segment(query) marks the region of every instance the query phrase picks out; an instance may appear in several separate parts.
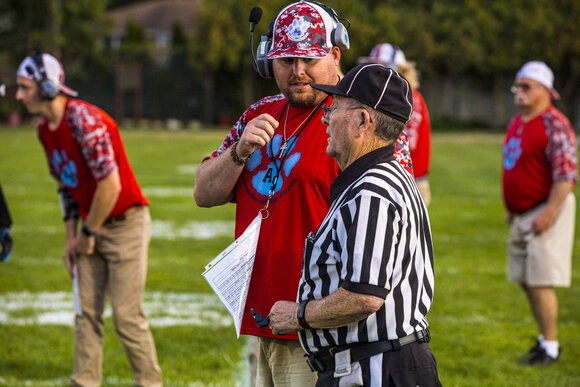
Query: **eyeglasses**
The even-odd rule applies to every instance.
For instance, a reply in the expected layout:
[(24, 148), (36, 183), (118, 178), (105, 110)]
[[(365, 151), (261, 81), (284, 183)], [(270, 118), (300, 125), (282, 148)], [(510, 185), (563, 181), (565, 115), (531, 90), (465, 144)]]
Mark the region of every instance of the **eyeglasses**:
[(347, 106), (341, 107), (334, 104), (330, 105), (324, 105), (322, 106), (323, 116), (324, 121), (328, 122), (332, 113), (337, 110), (341, 108), (344, 108), (348, 110), (352, 110), (361, 108), (365, 108), (362, 106)]
[(532, 89), (537, 86), (529, 83), (516, 83), (510, 88), (511, 92), (515, 94), (516, 93), (518, 89), (520, 89), (524, 92), (526, 92)]

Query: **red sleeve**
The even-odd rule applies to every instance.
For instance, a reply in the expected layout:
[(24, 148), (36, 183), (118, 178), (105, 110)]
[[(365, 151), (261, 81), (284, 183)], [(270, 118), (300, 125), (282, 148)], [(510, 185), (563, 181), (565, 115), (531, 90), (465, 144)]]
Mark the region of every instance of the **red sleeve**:
[(413, 89), (413, 113), (405, 129), (409, 137), (409, 142), (412, 160), (416, 178), (418, 179), (427, 175), (429, 170), (431, 142), (431, 128), (428, 110), (424, 99), (419, 91)]
[(544, 124), (546, 128), (548, 139), (548, 145), (546, 151), (547, 157), (551, 164), (552, 170), (552, 178), (554, 182), (563, 181), (577, 182), (577, 156), (576, 137), (570, 123), (563, 115), (558, 112), (553, 111), (553, 114), (547, 114), (544, 119)]
[(98, 109), (91, 105), (71, 102), (69, 105), (70, 111), (68, 117), (73, 131), (73, 135), (81, 147), (83, 156), (92, 175), (97, 181), (101, 180), (111, 173), (118, 170), (115, 154), (110, 134), (107, 125), (112, 125), (113, 123), (104, 121)]

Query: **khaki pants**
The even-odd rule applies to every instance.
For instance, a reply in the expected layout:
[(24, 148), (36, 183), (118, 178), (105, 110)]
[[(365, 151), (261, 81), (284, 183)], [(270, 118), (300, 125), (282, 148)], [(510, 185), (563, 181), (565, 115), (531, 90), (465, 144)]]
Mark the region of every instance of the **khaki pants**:
[(308, 365), (304, 356), (304, 352), (298, 341), (265, 338), (259, 337), (258, 342), (259, 346), (258, 353), (257, 375), (256, 386), (263, 387), (307, 387), (316, 385), (317, 373), (312, 371)]
[(87, 386), (97, 386), (101, 384), (103, 345), (103, 314), (107, 289), (110, 294), (115, 330), (123, 345), (133, 371), (135, 384), (139, 386), (162, 386), (162, 378), (154, 343), (147, 319), (144, 315), (141, 307), (145, 284), (147, 263), (148, 245), (150, 237), (151, 221), (148, 207), (131, 208), (124, 220), (107, 223), (100, 229), (96, 237), (95, 253), (91, 255), (81, 255), (77, 257), (79, 287), (82, 315), (76, 315), (76, 337), (74, 369), (70, 385)]

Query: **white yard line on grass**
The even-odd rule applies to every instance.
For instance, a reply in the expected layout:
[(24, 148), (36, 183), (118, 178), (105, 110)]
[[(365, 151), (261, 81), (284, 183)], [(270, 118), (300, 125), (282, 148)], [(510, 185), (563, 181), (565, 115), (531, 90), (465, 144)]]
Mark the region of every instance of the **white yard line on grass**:
[[(176, 293), (154, 292), (145, 294), (144, 308), (151, 325), (156, 328), (183, 325), (210, 327), (233, 327), (232, 319), (216, 296), (212, 294), (192, 293)], [(26, 325), (56, 325), (73, 326), (74, 322), (72, 292), (42, 292), (38, 293), (22, 292), (0, 294), (0, 324), (21, 326)], [(247, 360), (247, 348), (244, 348), (239, 362), (234, 372), (232, 385), (239, 387), (249, 387), (249, 372)], [(68, 384), (68, 379), (34, 380), (26, 380), (6, 379), (0, 376), (0, 385), (37, 386), (60, 386)], [(133, 381), (112, 377), (107, 377), (103, 384), (113, 386), (130, 385)], [(207, 386), (201, 382), (189, 382), (186, 386), (193, 387)], [(110, 307), (106, 308), (105, 317), (111, 317)], [(166, 384), (171, 385), (170, 381), (166, 380)], [(233, 328), (231, 334), (235, 334)]]
[(173, 197), (188, 197), (192, 198), (193, 203), (193, 186), (189, 187), (174, 187), (158, 186), (156, 187), (144, 187), (143, 190), (144, 195), (148, 197), (158, 197), (162, 198)]
[(233, 238), (234, 234), (234, 221), (222, 221), (200, 222), (194, 221), (188, 222), (177, 228), (173, 221), (153, 220), (152, 225), (152, 237), (156, 238), (173, 240), (178, 239), (189, 239), (206, 240), (218, 237), (228, 237)]
[[(162, 293), (158, 292), (145, 294), (144, 309), (153, 327), (165, 327), (181, 325), (208, 326), (232, 326), (232, 319), (217, 297), (212, 294), (190, 293)], [(72, 292), (43, 292), (39, 293), (21, 292), (0, 294), (0, 324), (13, 325), (59, 325), (72, 326), (74, 322)], [(111, 316), (110, 308), (106, 308), (105, 317)]]
[(185, 164), (177, 166), (177, 172), (182, 175), (189, 175), (194, 176), (199, 164)]
[[(193, 221), (189, 221), (179, 227), (172, 221), (154, 219), (152, 223), (152, 237), (154, 238), (174, 240), (179, 239), (187, 239), (206, 240), (218, 237), (228, 237), (233, 239), (234, 233), (234, 221), (209, 221), (205, 222)], [(40, 226), (32, 225), (18, 225), (20, 231), (31, 232), (48, 235), (60, 235), (64, 233), (62, 226), (57, 224), (49, 226)]]

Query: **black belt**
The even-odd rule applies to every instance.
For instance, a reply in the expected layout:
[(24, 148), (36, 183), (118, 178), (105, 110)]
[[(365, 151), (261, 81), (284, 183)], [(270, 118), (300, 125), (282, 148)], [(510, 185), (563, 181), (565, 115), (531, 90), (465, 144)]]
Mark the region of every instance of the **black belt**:
[(313, 354), (305, 355), (306, 360), (312, 371), (321, 372), (335, 369), (335, 360), (334, 355), (345, 350), (350, 349), (350, 358), (351, 362), (355, 362), (360, 361), (381, 353), (397, 350), (402, 346), (415, 342), (421, 343), (430, 341), (430, 333), (428, 327), (426, 329), (404, 337), (394, 340), (388, 340), (369, 343), (354, 343), (349, 345), (334, 347), (322, 350)]
[(126, 211), (121, 214), (116, 216), (110, 217), (103, 223), (106, 224), (110, 224), (123, 221), (127, 218), (128, 214), (139, 208), (143, 207), (145, 205), (140, 204), (136, 204), (129, 207)]

